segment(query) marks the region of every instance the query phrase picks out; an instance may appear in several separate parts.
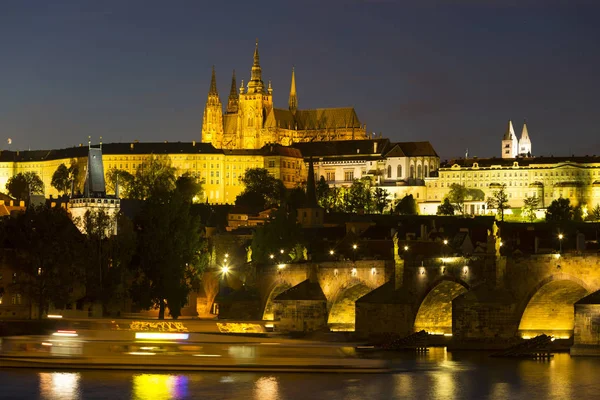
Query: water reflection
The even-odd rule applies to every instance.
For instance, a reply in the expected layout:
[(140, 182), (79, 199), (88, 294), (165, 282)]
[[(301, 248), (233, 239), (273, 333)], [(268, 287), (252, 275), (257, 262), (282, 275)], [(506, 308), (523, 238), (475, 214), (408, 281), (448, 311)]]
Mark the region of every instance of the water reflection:
[(157, 400), (177, 398), (187, 398), (188, 394), (188, 376), (184, 375), (154, 374), (140, 374), (133, 377), (133, 395), (135, 399), (152, 399)]
[(39, 372), (40, 392), (41, 397), (45, 399), (58, 399), (65, 400), (78, 399), (80, 396), (80, 373), (70, 372)]
[(275, 400), (279, 399), (279, 387), (278, 382), (276, 377), (271, 376), (267, 377), (262, 377), (258, 379), (255, 383), (254, 392), (254, 396), (256, 400)]

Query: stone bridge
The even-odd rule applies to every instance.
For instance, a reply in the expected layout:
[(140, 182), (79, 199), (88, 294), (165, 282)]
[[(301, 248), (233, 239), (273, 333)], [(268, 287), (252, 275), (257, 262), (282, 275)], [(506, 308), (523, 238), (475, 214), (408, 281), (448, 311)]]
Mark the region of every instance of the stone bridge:
[[(566, 338), (573, 336), (574, 318), (574, 304), (584, 297), (600, 289), (600, 255), (591, 253), (578, 255), (564, 254), (527, 255), (506, 257), (495, 254), (485, 254), (468, 257), (425, 257), (414, 255), (396, 256), (395, 260), (349, 261), (258, 266), (247, 282), (257, 292), (256, 317), (273, 321), (277, 296), (307, 281), (317, 284), (324, 296), (327, 325), (334, 330), (355, 330), (361, 336), (385, 333), (405, 335), (422, 330), (432, 333), (450, 335), (459, 340), (509, 339), (519, 336), (526, 338), (544, 333)], [(294, 310), (294, 318), (302, 319), (311, 317)]]
[(261, 315), (264, 320), (274, 320), (274, 299), (287, 290), (308, 280), (319, 285), (326, 299), (327, 313), (327, 323), (331, 329), (353, 330), (355, 321), (355, 301), (359, 298), (379, 287), (391, 279), (395, 264), (391, 261), (375, 260), (361, 261), (343, 261), (278, 265), (258, 266), (252, 280), (260, 298), (260, 305)]
[(356, 332), (364, 336), (372, 334), (392, 332), (405, 335), (422, 330), (438, 334), (453, 335), (455, 339), (466, 340), (510, 339), (516, 336), (532, 337), (542, 333), (551, 334), (561, 338), (567, 338), (573, 336), (574, 314), (574, 304), (587, 295), (600, 289), (600, 256), (596, 254), (584, 255), (562, 255), (556, 254), (506, 257), (487, 254), (469, 258), (457, 257), (420, 259), (396, 258), (394, 279), (356, 301)]

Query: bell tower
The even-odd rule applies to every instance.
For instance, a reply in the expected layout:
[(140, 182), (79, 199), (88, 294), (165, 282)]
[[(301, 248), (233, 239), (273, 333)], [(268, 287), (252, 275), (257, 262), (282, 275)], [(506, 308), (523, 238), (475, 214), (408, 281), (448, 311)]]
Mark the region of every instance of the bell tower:
[(216, 83), (216, 78), (215, 69), (213, 65), (210, 87), (204, 111), (201, 138), (203, 143), (211, 143), (217, 148), (221, 148), (223, 143), (223, 111), (222, 104), (219, 98)]
[(270, 142), (270, 138), (262, 134), (265, 119), (267, 115), (273, 107), (272, 98), (272, 89), (269, 84), (267, 89), (262, 79), (262, 71), (260, 63), (258, 44), (257, 39), (254, 54), (253, 65), (251, 71), (251, 78), (248, 82), (246, 91), (240, 91), (239, 100), (238, 126), (241, 131), (241, 148), (248, 149), (256, 149), (261, 148), (264, 144)]

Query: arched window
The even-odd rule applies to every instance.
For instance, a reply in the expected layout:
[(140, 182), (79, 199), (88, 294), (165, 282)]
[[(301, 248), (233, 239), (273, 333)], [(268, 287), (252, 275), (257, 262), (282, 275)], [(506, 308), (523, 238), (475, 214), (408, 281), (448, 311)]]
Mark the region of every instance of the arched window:
[(417, 167), (417, 177), (420, 179), (422, 179), (422, 167), (423, 166), (419, 165)]
[(392, 176), (392, 169), (390, 165), (388, 165), (387, 170), (387, 178), (391, 178)]
[(401, 178), (402, 176), (402, 167), (403, 166), (399, 165), (397, 167), (397, 178)]
[(410, 178), (413, 179), (414, 179), (414, 165), (411, 165), (410, 168)]
[(429, 169), (428, 165), (425, 165), (424, 168), (424, 177), (429, 177)]

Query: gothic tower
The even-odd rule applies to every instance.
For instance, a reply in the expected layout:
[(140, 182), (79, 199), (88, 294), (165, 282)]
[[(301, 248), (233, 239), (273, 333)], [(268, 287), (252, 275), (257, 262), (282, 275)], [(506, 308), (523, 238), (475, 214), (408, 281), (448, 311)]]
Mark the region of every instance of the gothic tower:
[(220, 101), (216, 85), (216, 80), (215, 69), (213, 65), (212, 72), (211, 82), (203, 117), (202, 134), (202, 142), (211, 143), (217, 148), (221, 148), (223, 141), (223, 110), (221, 101)]
[(516, 158), (518, 154), (519, 145), (514, 130), (513, 126), (512, 121), (509, 120), (508, 128), (506, 132), (503, 137), (502, 144), (502, 158)]
[(297, 95), (296, 91), (295, 74), (294, 68), (292, 68), (292, 74), (290, 91), (288, 104), (289, 106), (289, 110), (295, 115), (298, 105)]
[(238, 147), (248, 149), (256, 149), (270, 141), (269, 138), (261, 134), (266, 116), (273, 106), (272, 99), (272, 88), (266, 89), (262, 78), (257, 39), (254, 54), (254, 60), (251, 72), (251, 78), (247, 85), (247, 91), (240, 91), (239, 102), (238, 122), (237, 126), (238, 132)]
[(530, 157), (532, 153), (532, 146), (531, 141), (529, 137), (526, 121), (524, 123), (522, 132), (521, 137), (519, 140), (519, 155), (525, 156), (529, 156)]
[(234, 114), (238, 112), (239, 104), (239, 96), (237, 90), (237, 85), (236, 81), (235, 70), (233, 70), (232, 80), (230, 92), (226, 112), (228, 114)]

